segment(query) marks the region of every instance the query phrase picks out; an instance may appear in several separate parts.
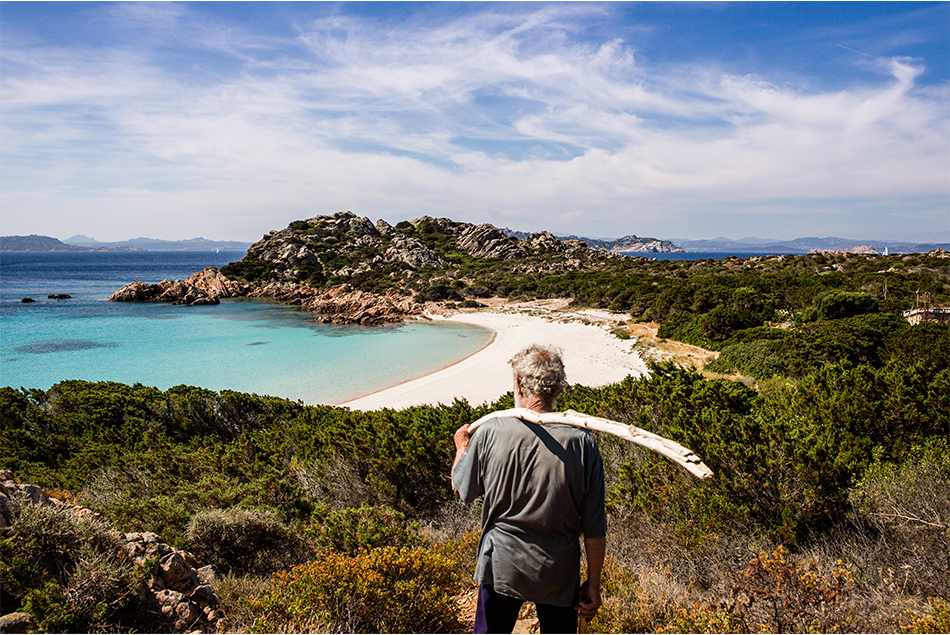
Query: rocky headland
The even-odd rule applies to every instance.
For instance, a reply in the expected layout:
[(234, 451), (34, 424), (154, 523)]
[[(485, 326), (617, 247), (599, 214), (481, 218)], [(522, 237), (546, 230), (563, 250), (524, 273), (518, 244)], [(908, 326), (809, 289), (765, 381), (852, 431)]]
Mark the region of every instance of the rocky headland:
[(296, 305), (317, 314), (316, 320), (328, 323), (354, 323), (370, 325), (398, 322), (452, 302), (477, 303), (477, 298), (490, 296), (494, 290), (478, 283), (486, 270), (525, 274), (590, 270), (622, 257), (605, 249), (592, 249), (579, 239), (559, 239), (545, 231), (518, 239), (489, 224), (476, 225), (426, 216), (392, 226), (384, 220), (374, 222), (345, 210), (336, 214), (295, 221), (284, 229), (271, 231), (248, 249), (246, 257), (219, 270), (210, 267), (183, 280), (165, 280), (153, 284), (137, 281), (124, 286), (109, 298), (113, 301), (155, 301), (191, 305), (214, 304), (225, 298), (247, 297), (268, 299)]
[(214, 267), (209, 267), (190, 276), (183, 281), (166, 279), (158, 283), (153, 284), (137, 281), (125, 285), (110, 296), (109, 300), (119, 302), (148, 301), (169, 302), (173, 304), (198, 305), (218, 304), (221, 298), (241, 297), (246, 294), (246, 286), (229, 279)]
[(630, 253), (682, 253), (686, 251), (670, 241), (647, 237), (639, 237), (635, 235), (629, 235), (618, 239), (608, 241), (572, 236), (564, 240), (574, 239), (583, 241), (588, 247), (596, 249), (605, 249), (617, 254)]
[[(618, 254), (627, 253), (682, 253), (686, 251), (671, 241), (647, 237), (639, 237), (635, 235), (630, 235), (614, 240), (606, 240), (583, 237), (573, 235), (568, 237), (558, 236), (558, 240), (565, 241), (575, 240), (583, 242), (590, 249), (604, 249)], [(506, 228), (502, 230), (506, 235), (522, 239), (529, 238), (531, 234)]]

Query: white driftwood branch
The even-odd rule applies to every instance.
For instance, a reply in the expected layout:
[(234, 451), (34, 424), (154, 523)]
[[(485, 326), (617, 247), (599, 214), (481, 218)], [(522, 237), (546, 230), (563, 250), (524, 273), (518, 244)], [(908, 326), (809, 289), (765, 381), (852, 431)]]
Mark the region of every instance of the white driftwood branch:
[(583, 414), (572, 410), (550, 413), (541, 413), (521, 408), (514, 408), (489, 414), (469, 425), (469, 433), (473, 434), (483, 423), (492, 418), (512, 417), (538, 424), (565, 424), (581, 428), (610, 434), (650, 449), (663, 455), (684, 468), (699, 479), (710, 479), (713, 475), (712, 470), (702, 462), (698, 456), (687, 448), (675, 442), (637, 427), (606, 419)]

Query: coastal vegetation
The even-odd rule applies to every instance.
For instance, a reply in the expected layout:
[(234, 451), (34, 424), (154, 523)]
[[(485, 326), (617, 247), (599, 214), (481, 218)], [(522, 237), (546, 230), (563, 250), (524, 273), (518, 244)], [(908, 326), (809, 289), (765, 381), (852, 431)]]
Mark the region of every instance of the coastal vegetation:
[[(950, 369), (890, 362), (879, 366), (844, 362), (827, 365), (797, 381), (771, 382), (765, 391), (669, 365), (653, 365), (651, 376), (599, 388), (572, 386), (559, 405), (643, 427), (691, 446), (717, 474), (711, 482), (698, 482), (658, 456), (608, 437), (600, 438), (608, 475), (611, 536), (607, 572), (607, 604), (591, 626), (599, 632), (664, 631), (836, 631), (945, 630), (950, 570), (950, 444), (946, 413), (950, 411)], [(137, 385), (67, 381), (47, 391), (0, 389), (4, 466), (26, 481), (103, 514), (99, 522), (124, 531), (151, 531), (227, 574), (216, 584), (234, 630), (458, 631), (454, 598), (472, 574), (478, 510), (460, 507), (449, 488), (452, 431), (492, 410), (512, 406), (512, 396), (475, 408), (462, 401), (446, 406), (359, 412), (254, 395), (181, 386), (164, 391)], [(32, 611), (41, 630), (110, 630), (129, 623), (138, 572), (125, 571), (93, 602), (70, 583), (83, 569), (58, 550), (63, 563), (34, 558), (38, 542), (54, 540), (23, 503), (1, 542), (5, 603)]]
[[(572, 385), (558, 406), (629, 423), (672, 439), (694, 450), (716, 474), (701, 483), (657, 455), (610, 437), (599, 438), (607, 475), (609, 527), (605, 604), (590, 628), (595, 632), (948, 632), (950, 626), (950, 324), (908, 324), (901, 312), (913, 306), (950, 303), (950, 259), (943, 253), (890, 256), (825, 254), (697, 261), (663, 261), (619, 256), (541, 233), (518, 241), (494, 228), (425, 218), (391, 227), (344, 213), (295, 222), (252, 246), (246, 258), (221, 269), (229, 279), (286, 299), (296, 293), (345, 288), (447, 309), (476, 306), (484, 301), (569, 298), (574, 306), (618, 311), (617, 336), (630, 337), (624, 325), (657, 323), (659, 336), (721, 352), (707, 375), (669, 363), (651, 365), (650, 375), (599, 388)], [(463, 632), (457, 600), (469, 586), (478, 536), (478, 508), (462, 507), (451, 494), (452, 433), (462, 424), (514, 404), (511, 393), (479, 407), (460, 400), (449, 405), (363, 412), (230, 391), (64, 381), (47, 390), (0, 388), (0, 468), (102, 516), (97, 520), (45, 512), (24, 500), (11, 501), (0, 543), (1, 603), (30, 613), (40, 631), (171, 630), (165, 617), (141, 603), (140, 590), (154, 562), (116, 563), (114, 531), (156, 533), (167, 543), (222, 571), (213, 583), (230, 631)]]

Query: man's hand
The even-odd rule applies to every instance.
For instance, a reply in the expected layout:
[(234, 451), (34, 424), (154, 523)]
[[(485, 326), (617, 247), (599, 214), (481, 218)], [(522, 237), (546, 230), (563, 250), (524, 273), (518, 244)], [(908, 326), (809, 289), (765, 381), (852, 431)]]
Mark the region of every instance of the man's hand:
[(581, 587), (580, 600), (578, 608), (579, 616), (587, 620), (593, 619), (602, 603), (601, 592), (601, 581), (606, 549), (606, 537), (590, 538), (585, 537), (585, 550), (587, 558), (587, 572), (588, 578)]
[(602, 603), (601, 592), (600, 587), (595, 585), (588, 579), (581, 588), (581, 597), (578, 608), (579, 616), (587, 620), (593, 619)]
[[(453, 437), (456, 448), (456, 455), (453, 464), (453, 472), (456, 465), (464, 453), (470, 440), (469, 428), (469, 424), (464, 424), (456, 430)], [(453, 482), (452, 489), (454, 494), (459, 495), (458, 491)]]

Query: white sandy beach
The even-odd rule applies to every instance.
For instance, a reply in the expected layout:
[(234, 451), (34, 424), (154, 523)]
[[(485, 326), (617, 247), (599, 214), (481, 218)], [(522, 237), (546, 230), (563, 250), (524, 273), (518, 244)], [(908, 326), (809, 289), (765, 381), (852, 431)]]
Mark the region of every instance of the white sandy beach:
[(434, 319), (442, 319), (481, 326), (496, 332), (493, 340), (481, 350), (451, 366), (421, 377), (339, 405), (356, 410), (398, 409), (416, 405), (450, 404), (456, 398), (463, 398), (473, 405), (494, 401), (512, 388), (511, 371), (507, 361), (525, 346), (536, 343), (556, 346), (562, 349), (569, 383), (596, 387), (620, 381), (629, 375), (639, 376), (647, 372), (647, 365), (633, 349), (634, 340), (621, 340), (609, 332), (610, 325), (624, 316), (612, 316), (604, 311), (572, 313), (564, 311), (547, 311), (541, 305), (533, 304), (482, 310), (446, 316), (428, 316)]

